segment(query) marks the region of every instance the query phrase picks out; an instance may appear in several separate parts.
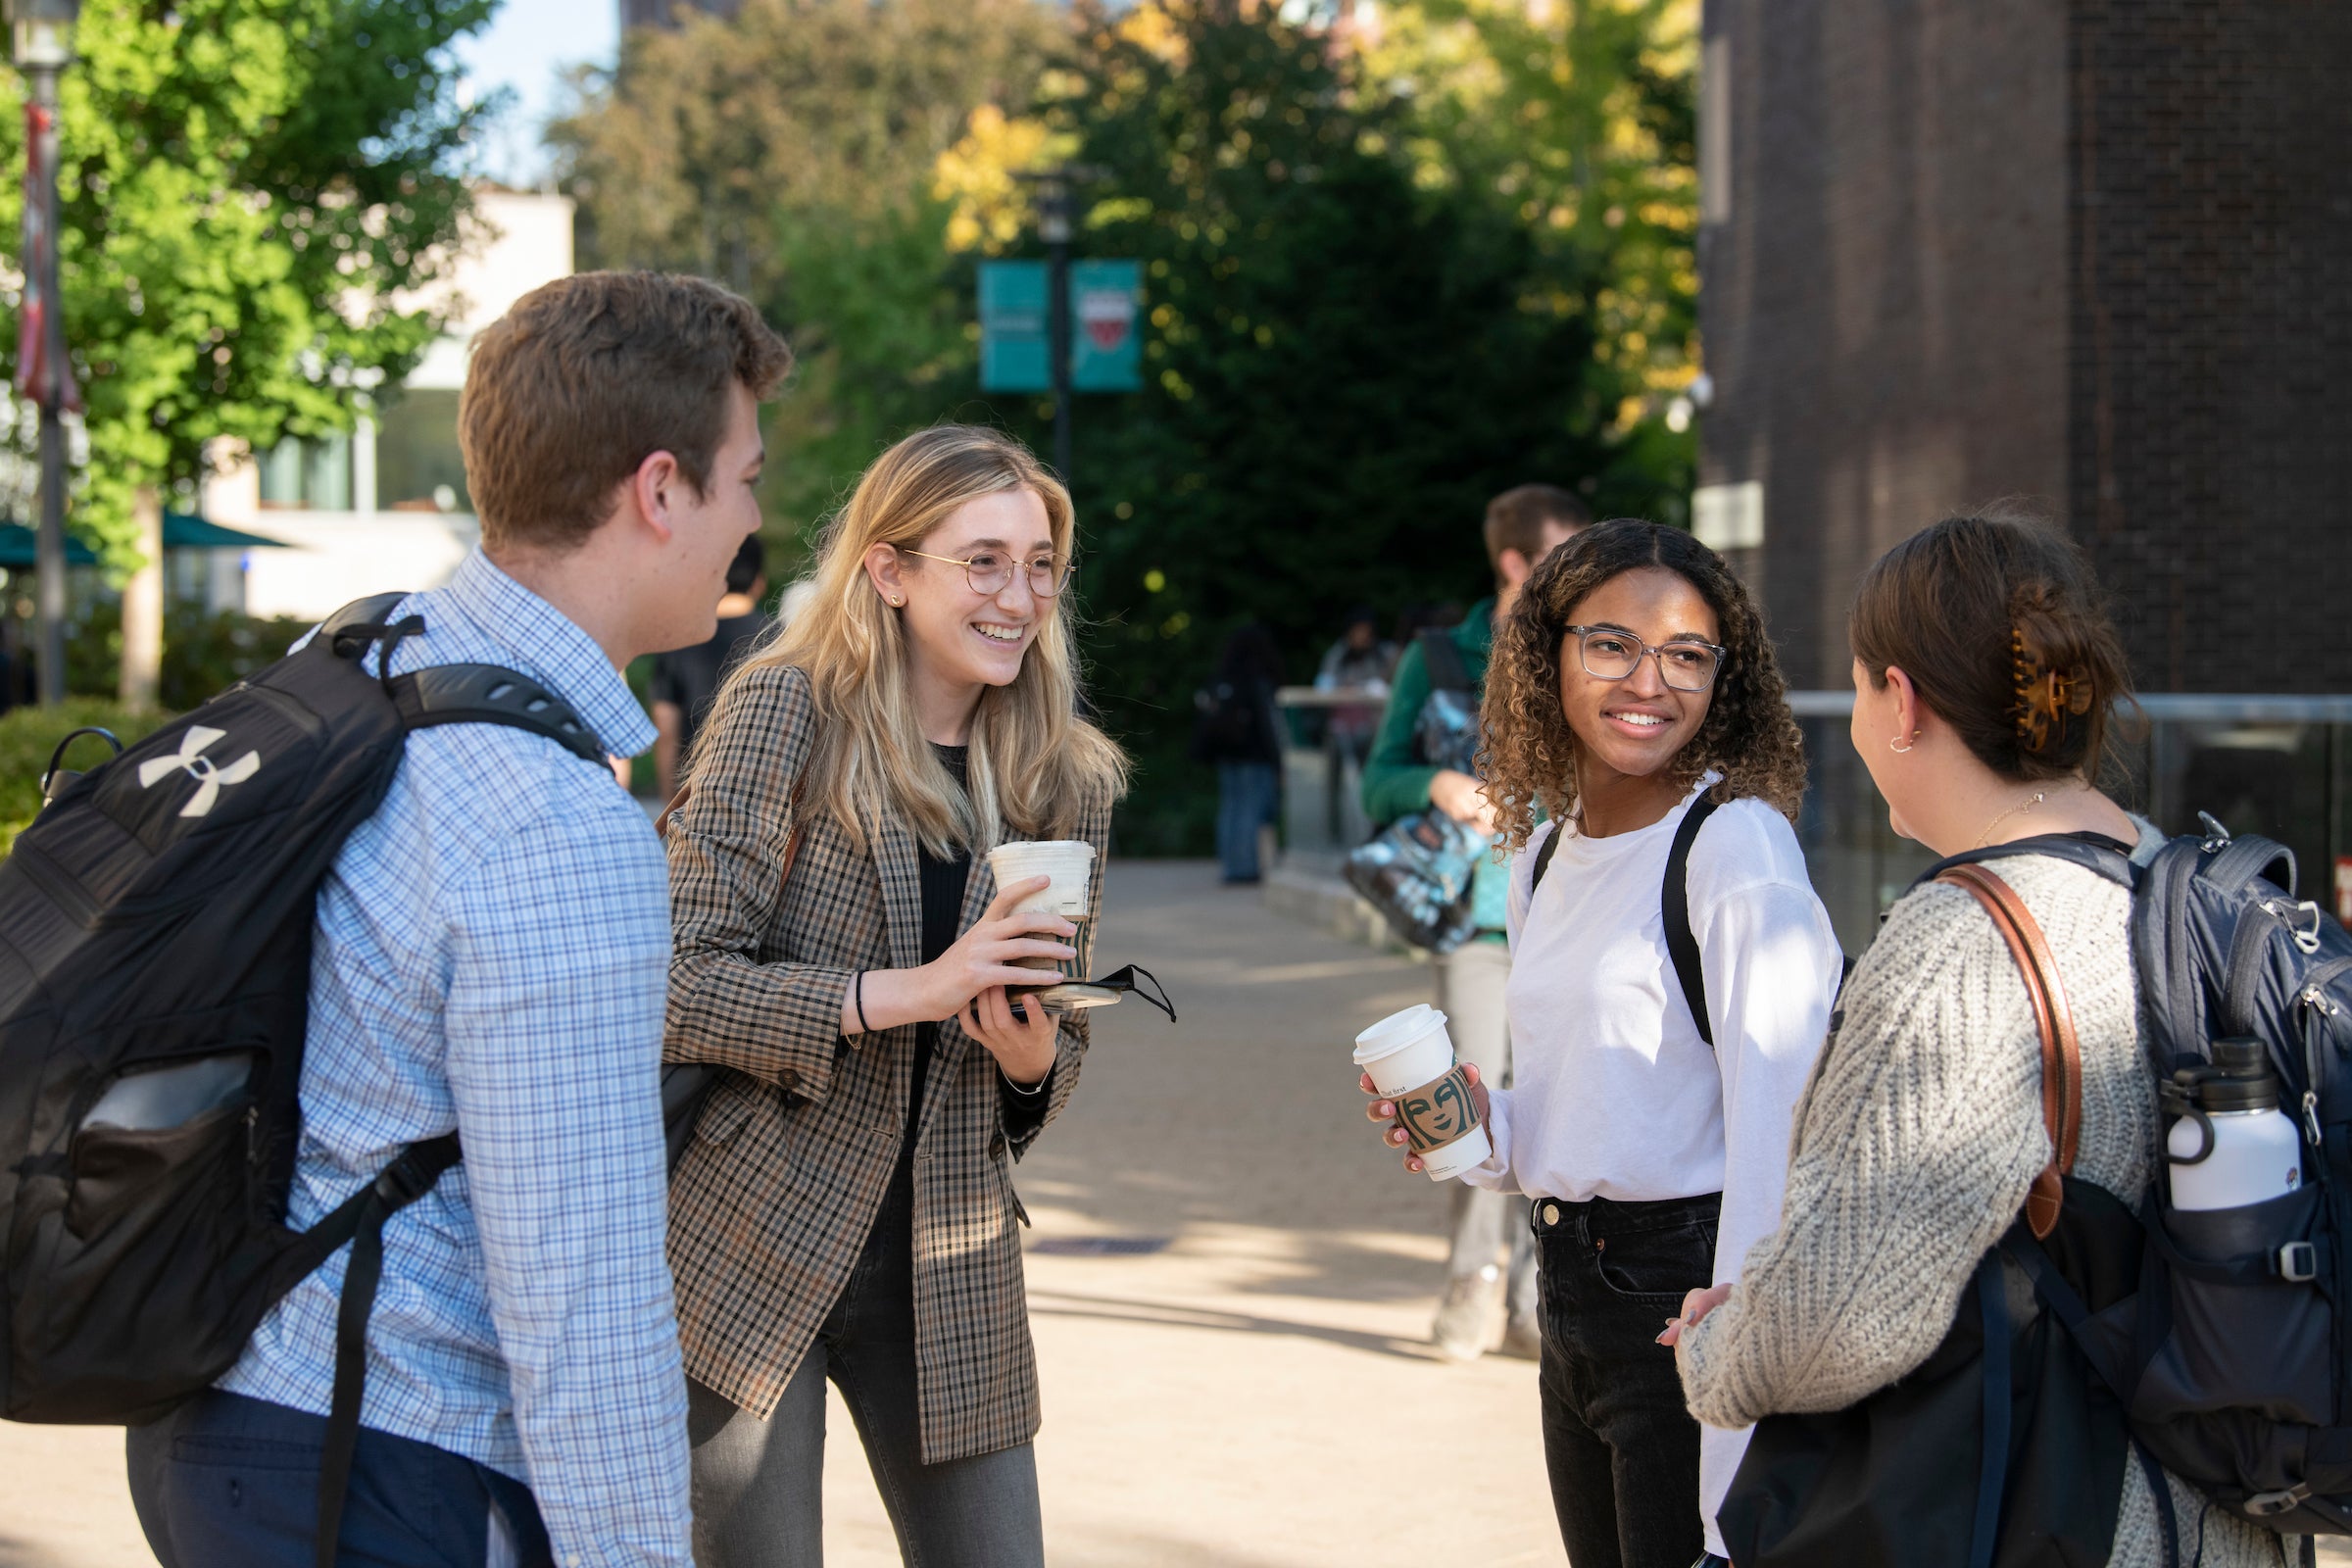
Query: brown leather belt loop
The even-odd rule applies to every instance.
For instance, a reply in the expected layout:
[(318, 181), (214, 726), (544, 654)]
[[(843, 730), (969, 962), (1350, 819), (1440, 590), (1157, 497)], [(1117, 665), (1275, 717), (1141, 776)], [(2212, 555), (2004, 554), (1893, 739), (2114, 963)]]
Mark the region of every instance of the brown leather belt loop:
[(2079, 1147), (2082, 1111), (2082, 1069), (2080, 1045), (2067, 997), (2045, 936), (2013, 888), (1980, 863), (1966, 863), (1945, 868), (1936, 879), (1963, 887), (1986, 909), (2010, 950), (2034, 1008), (2041, 1052), (2043, 1119), (2053, 1152), (2052, 1161), (2034, 1178), (2025, 1208), (2034, 1238), (2045, 1239), (2056, 1224), (2062, 1201), (2062, 1178), (2073, 1170)]

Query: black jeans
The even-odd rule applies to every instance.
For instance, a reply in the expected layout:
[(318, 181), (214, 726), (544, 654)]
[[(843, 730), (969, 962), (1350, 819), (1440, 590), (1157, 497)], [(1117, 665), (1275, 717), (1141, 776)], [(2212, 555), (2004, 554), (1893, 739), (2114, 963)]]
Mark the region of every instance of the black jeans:
[(846, 1287), (768, 1421), (760, 1421), (703, 1385), (688, 1381), (697, 1560), (701, 1568), (818, 1568), (822, 1561), (821, 1500), (827, 1379), (839, 1388), (857, 1428), (906, 1564), (913, 1568), (1043, 1568), (1042, 1523), (1032, 1445), (1025, 1444), (982, 1455), (931, 1464), (921, 1462), (912, 1277), (911, 1174), (902, 1166)]
[(1673, 1352), (1654, 1341), (1689, 1292), (1711, 1282), (1720, 1198), (1706, 1197), (1646, 1202), (1535, 1200), (1542, 1306), (1541, 1403), (1548, 1477), (1564, 1545), (1575, 1568), (1690, 1568), (1705, 1547), (1699, 1512), (1699, 1427), (1686, 1407)]

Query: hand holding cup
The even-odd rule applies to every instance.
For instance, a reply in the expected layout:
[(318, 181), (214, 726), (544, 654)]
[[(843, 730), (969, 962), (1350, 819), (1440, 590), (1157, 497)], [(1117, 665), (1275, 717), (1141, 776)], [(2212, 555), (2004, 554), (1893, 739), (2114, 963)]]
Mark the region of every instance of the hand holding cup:
[(1353, 1059), (1362, 1070), (1361, 1085), (1379, 1098), (1371, 1108), (1371, 1120), (1392, 1122), (1387, 1136), (1393, 1147), (1408, 1148), (1406, 1168), (1437, 1180), (1459, 1176), (1490, 1158), (1494, 1151), (1487, 1126), (1490, 1101), (1474, 1064), (1458, 1062), (1443, 1012), (1424, 1004), (1391, 1014), (1356, 1036)]
[(1037, 968), (1018, 966), (1015, 959), (1043, 960), (1053, 963), (1076, 958), (1076, 949), (1063, 940), (1077, 935), (1077, 927), (1068, 919), (1047, 910), (1017, 911), (1018, 905), (1049, 888), (1051, 878), (1037, 875), (1003, 887), (980, 919), (938, 958), (914, 971), (922, 977), (923, 1017), (937, 1022), (956, 1016), (990, 988), (1034, 986), (1038, 980)]
[[(1410, 1137), (1398, 1116), (1396, 1102), (1386, 1098), (1375, 1098), (1366, 1109), (1368, 1119), (1383, 1126), (1385, 1142), (1395, 1149), (1404, 1151), (1403, 1167), (1409, 1172), (1418, 1174), (1426, 1171), (1423, 1159), (1409, 1149)], [(1461, 1066), (1482, 1125), (1487, 1121), (1490, 1111), (1489, 1092), (1475, 1063), (1466, 1063)], [(1359, 1073), (1359, 1085), (1364, 1093), (1378, 1097), (1379, 1092), (1369, 1073)]]

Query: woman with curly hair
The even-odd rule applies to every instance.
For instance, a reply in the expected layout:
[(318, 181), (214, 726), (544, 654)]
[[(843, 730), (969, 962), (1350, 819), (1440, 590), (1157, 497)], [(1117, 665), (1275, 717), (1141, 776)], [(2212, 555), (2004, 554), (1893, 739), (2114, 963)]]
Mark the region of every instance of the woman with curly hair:
[[(1822, 1042), (1842, 960), (1790, 826), (1805, 782), (1799, 736), (1758, 611), (1716, 554), (1681, 530), (1623, 517), (1590, 529), (1553, 553), (1532, 575), (1496, 638), (1485, 693), (1483, 776), (1506, 849), (1526, 849), (1512, 877), (1508, 996), (1514, 1083), (1487, 1096), (1494, 1156), (1466, 1180), (1534, 1198), (1542, 1297), (1541, 1402), (1547, 1469), (1564, 1544), (1576, 1568), (1683, 1568), (1723, 1548), (1713, 1516), (1744, 1446), (1745, 1432), (1702, 1431), (1686, 1409), (1673, 1354), (1656, 1341), (1689, 1290), (1735, 1279), (1746, 1249), (1778, 1223), (1792, 1111)], [(1394, 1122), (1394, 1102), (1375, 1099), (1373, 1120)]]

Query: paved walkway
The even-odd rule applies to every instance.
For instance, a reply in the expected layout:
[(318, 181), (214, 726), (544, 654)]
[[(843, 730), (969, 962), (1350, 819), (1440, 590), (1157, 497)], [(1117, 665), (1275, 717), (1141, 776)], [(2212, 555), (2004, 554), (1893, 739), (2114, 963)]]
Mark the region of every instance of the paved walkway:
[[(1220, 889), (1202, 864), (1116, 864), (1098, 955), (1104, 969), (1139, 960), (1167, 982), (1182, 1017), (1176, 1026), (1138, 1004), (1102, 1012), (1084, 1082), (1071, 1109), (1016, 1172), (1034, 1225), (1028, 1270), (1047, 1412), (1038, 1454), (1054, 1568), (1479, 1568), (1562, 1562), (1544, 1486), (1531, 1364), (1493, 1357), (1464, 1368), (1436, 1362), (1424, 1343), (1440, 1281), (1442, 1190), (1402, 1173), (1367, 1132), (1345, 1048), (1358, 1027), (1427, 995), (1423, 969), (1271, 916), (1250, 891)], [(119, 1433), (0, 1425), (0, 1568), (111, 1568), (151, 1564), (122, 1490)], [(846, 1414), (835, 1401), (826, 1489), (828, 1559), (833, 1568), (888, 1568), (898, 1557)]]

